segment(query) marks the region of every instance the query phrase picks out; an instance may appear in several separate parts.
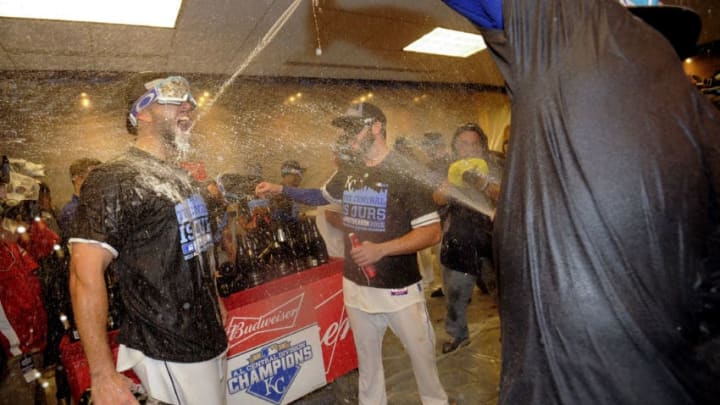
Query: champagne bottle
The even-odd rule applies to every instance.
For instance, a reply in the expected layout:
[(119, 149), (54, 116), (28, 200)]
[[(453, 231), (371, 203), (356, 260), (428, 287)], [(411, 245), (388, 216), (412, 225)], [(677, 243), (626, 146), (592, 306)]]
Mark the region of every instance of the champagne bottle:
[(216, 281), (219, 293), (221, 297), (226, 297), (234, 293), (232, 283), (235, 277), (235, 266), (230, 262), (225, 262), (220, 265), (219, 269), (219, 273)]
[(80, 340), (79, 333), (72, 319), (66, 314), (63, 312), (59, 314), (60, 322), (62, 323), (63, 327), (71, 342), (76, 342)]
[(328, 263), (329, 257), (326, 244), (324, 240), (320, 234), (315, 221), (308, 218), (308, 223), (311, 229), (312, 244), (312, 248), (313, 254), (317, 259), (319, 265)]
[(298, 271), (301, 271), (311, 267), (306, 241), (306, 236), (304, 230), (304, 221), (295, 221), (290, 228), (292, 230), (290, 233), (293, 250), (295, 254)]
[(254, 264), (249, 260), (248, 253), (247, 240), (242, 235), (238, 235), (237, 242), (235, 267), (236, 273), (233, 285), (233, 291), (235, 292), (244, 290), (248, 288), (248, 275), (252, 270), (251, 266)]
[(302, 228), (303, 242), (305, 253), (306, 268), (316, 267), (320, 264), (318, 258), (314, 249), (313, 244), (312, 230), (310, 225), (306, 219), (302, 224)]
[(78, 405), (89, 405), (93, 403), (92, 400), (91, 388), (87, 388), (83, 393), (78, 403)]
[(297, 238), (298, 234), (298, 222), (296, 221), (283, 226), (282, 227), (285, 240), (285, 244), (287, 245), (289, 253), (288, 253), (291, 257), (295, 271), (299, 272), (305, 269), (305, 261), (301, 252), (299, 243)]
[(289, 268), (289, 273), (294, 273), (302, 270), (297, 261), (297, 256), (291, 244), (283, 226), (279, 225), (276, 231), (277, 240), (280, 250), (280, 254), (282, 257), (283, 262), (285, 262)]
[(277, 267), (276, 259), (273, 254), (273, 237), (271, 232), (268, 231), (263, 233), (261, 238), (263, 241), (263, 248), (257, 256), (259, 264), (262, 269), (262, 274), (263, 282), (269, 282), (277, 277), (276, 271)]
[[(368, 279), (374, 278), (377, 272), (374, 265), (368, 265), (364, 266), (361, 266), (361, 269), (364, 273)], [(349, 233), (348, 236), (350, 240), (353, 247), (360, 247), (362, 244), (358, 237), (353, 233)]]
[(80, 336), (78, 331), (77, 328), (73, 328), (71, 331), (70, 335), (70, 339), (73, 343), (74, 342), (80, 341)]
[(274, 278), (281, 278), (294, 272), (294, 267), (279, 242), (279, 227), (277, 227), (270, 235), (270, 247), (267, 255), (268, 265), (268, 269), (273, 272)]
[(247, 287), (250, 288), (257, 286), (263, 283), (264, 279), (262, 271), (263, 267), (262, 263), (256, 254), (257, 250), (257, 243), (254, 236), (249, 236), (247, 240), (247, 262), (246, 275)]
[[(131, 392), (137, 401), (142, 405), (147, 404), (148, 400), (148, 396), (144, 388), (141, 384), (136, 384), (134, 382), (130, 388)], [(86, 388), (83, 392), (78, 402), (78, 405), (89, 405), (93, 404), (91, 388)]]

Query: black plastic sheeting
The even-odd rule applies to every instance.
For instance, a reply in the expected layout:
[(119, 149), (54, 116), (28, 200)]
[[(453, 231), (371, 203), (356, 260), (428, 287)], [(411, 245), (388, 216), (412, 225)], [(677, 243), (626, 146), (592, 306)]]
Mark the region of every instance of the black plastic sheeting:
[(667, 404), (720, 403), (720, 375), (710, 365), (714, 350), (706, 349), (717, 343), (717, 308), (713, 307), (718, 275), (720, 197), (720, 117), (714, 107), (692, 87), (673, 48), (663, 37), (614, 0), (504, 0), (504, 30), (481, 30), (508, 85), (512, 106), (509, 154), (495, 225), (495, 253), (500, 279), (500, 310), (502, 326), (502, 367), (500, 404)]

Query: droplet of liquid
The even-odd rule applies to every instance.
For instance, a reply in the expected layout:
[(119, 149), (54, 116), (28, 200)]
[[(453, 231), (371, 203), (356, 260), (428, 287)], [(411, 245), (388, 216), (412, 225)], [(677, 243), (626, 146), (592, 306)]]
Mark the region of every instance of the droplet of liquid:
[(317, 47), (315, 51), (316, 56), (321, 56), (322, 54), (322, 49), (319, 47)]

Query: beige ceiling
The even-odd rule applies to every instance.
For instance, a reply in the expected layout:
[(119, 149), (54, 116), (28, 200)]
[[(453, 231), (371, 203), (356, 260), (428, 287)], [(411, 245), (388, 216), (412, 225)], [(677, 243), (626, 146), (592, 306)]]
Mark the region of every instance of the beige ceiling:
[[(0, 71), (33, 70), (142, 72), (147, 71), (231, 75), (240, 70), (241, 75), (468, 83), (502, 86), (503, 81), (486, 50), (466, 59), (408, 53), (400, 49), (435, 26), (471, 31), (475, 30), (469, 23), (438, 0), (318, 0), (317, 19), (322, 55), (316, 56), (317, 39), (312, 0), (302, 0), (266, 46), (259, 45), (295, 0), (185, 0), (175, 29), (150, 28), (116, 25), (0, 18)], [(702, 16), (704, 25), (699, 43), (720, 40), (720, 0), (676, 0), (663, 3), (690, 6)], [(252, 58), (254, 50), (260, 51)]]

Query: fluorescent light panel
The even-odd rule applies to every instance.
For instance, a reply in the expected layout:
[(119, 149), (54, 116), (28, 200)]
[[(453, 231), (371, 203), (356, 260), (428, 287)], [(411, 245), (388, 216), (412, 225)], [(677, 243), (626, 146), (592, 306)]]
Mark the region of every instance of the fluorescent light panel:
[(118, 24), (137, 25), (156, 27), (174, 28), (181, 5), (183, 0), (124, 0), (116, 1), (94, 0), (0, 0), (0, 17), (26, 18)]
[(441, 28), (437, 27), (427, 34), (402, 49), (405, 51), (434, 54), (457, 57), (467, 57), (486, 48), (487, 47), (482, 36), (465, 32)]

